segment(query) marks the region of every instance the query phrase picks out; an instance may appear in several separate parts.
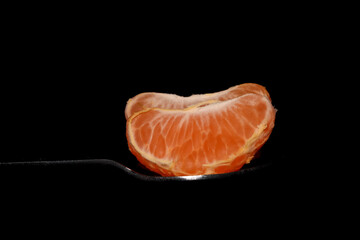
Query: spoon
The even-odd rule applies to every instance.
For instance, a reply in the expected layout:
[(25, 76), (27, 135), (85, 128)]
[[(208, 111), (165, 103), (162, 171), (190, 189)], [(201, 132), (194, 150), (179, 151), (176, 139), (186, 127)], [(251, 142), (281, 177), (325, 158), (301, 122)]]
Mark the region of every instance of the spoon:
[(127, 176), (131, 178), (135, 178), (143, 181), (156, 182), (163, 182), (194, 181), (213, 180), (227, 178), (237, 176), (248, 175), (255, 172), (268, 167), (271, 165), (271, 162), (252, 164), (254, 165), (248, 164), (250, 166), (245, 166), (241, 169), (237, 171), (233, 172), (220, 174), (202, 175), (187, 176), (165, 177), (155, 174), (145, 169), (133, 169), (122, 164), (114, 160), (108, 159), (84, 159), (80, 160), (61, 160), (47, 161), (43, 160), (37, 161), (10, 162), (0, 162), (0, 167), (15, 167), (37, 166), (41, 167), (52, 166), (81, 165), (101, 165), (105, 166), (105, 165), (117, 168), (117, 169), (121, 170), (122, 174)]

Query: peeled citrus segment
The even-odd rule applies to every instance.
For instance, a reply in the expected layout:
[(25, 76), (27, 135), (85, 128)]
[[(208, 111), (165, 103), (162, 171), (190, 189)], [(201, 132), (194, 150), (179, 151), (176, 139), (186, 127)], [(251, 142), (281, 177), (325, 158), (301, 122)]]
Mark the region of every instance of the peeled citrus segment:
[(214, 93), (208, 94), (198, 94), (185, 97), (180, 96), (173, 94), (162, 93), (148, 92), (139, 94), (132, 98), (128, 100), (125, 110), (125, 114), (126, 120), (135, 113), (143, 110), (149, 108), (177, 109), (183, 109), (196, 104), (207, 101), (212, 100), (220, 101), (224, 101), (235, 98), (248, 93), (253, 93), (257, 94), (262, 95), (270, 99), (269, 93), (267, 91), (263, 86), (257, 84), (251, 83), (245, 83), (230, 88), (226, 90)]
[(171, 109), (149, 108), (133, 114), (127, 121), (126, 131), (129, 149), (144, 166), (163, 176), (181, 176), (225, 173), (238, 170), (246, 163), (250, 162), (257, 150), (267, 141), (274, 126), (275, 116), (276, 111), (267, 96), (249, 93), (230, 100), (197, 105), (183, 109)]

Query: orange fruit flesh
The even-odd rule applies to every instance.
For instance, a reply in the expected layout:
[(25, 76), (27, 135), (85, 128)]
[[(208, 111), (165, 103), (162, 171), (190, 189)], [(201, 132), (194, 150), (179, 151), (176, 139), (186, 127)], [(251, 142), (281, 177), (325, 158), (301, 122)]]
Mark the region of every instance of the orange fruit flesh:
[(267, 140), (274, 126), (276, 112), (267, 96), (249, 93), (230, 100), (210, 104), (203, 106), (195, 106), (184, 109), (175, 110), (154, 108), (141, 111), (132, 115), (127, 122), (127, 136), (129, 148), (141, 163), (151, 170), (156, 172), (163, 176), (177, 176), (192, 175), (215, 174), (236, 171), (251, 160), (256, 152)]
[(251, 83), (245, 83), (230, 88), (226, 90), (214, 93), (208, 94), (198, 94), (186, 97), (179, 96), (174, 94), (161, 93), (149, 92), (139, 94), (129, 100), (126, 106), (125, 110), (125, 114), (126, 120), (135, 113), (143, 110), (149, 108), (176, 109), (183, 109), (193, 105), (199, 104), (199, 103), (212, 100), (219, 101), (224, 101), (232, 99), (248, 93), (253, 93), (257, 94), (262, 95), (270, 99), (269, 94), (263, 86), (257, 84)]

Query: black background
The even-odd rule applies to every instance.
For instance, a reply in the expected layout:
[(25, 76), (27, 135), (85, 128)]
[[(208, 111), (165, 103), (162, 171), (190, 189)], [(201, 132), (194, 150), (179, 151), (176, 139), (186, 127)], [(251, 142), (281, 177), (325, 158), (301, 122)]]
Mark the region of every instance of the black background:
[[(270, 167), (247, 174), (209, 181), (169, 182), (150, 182), (133, 178), (114, 166), (98, 164), (58, 165), (0, 165), (0, 201), (2, 221), (1, 231), (15, 227), (11, 234), (50, 233), (47, 237), (60, 234), (69, 235), (75, 230), (92, 235), (104, 225), (106, 229), (99, 234), (102, 238), (108, 231), (122, 237), (123, 233), (153, 235), (157, 237), (166, 232), (187, 236), (202, 223), (201, 233), (241, 234), (306, 234), (306, 230), (319, 229), (319, 222), (338, 223), (340, 218), (330, 218), (335, 213), (350, 212), (348, 201), (356, 198), (348, 196), (356, 192), (344, 174), (354, 179), (357, 174), (348, 174), (352, 158), (325, 156), (337, 152), (348, 152), (349, 146), (340, 149), (334, 132), (353, 132), (340, 127), (337, 120), (349, 114), (340, 112), (357, 94), (348, 94), (353, 85), (344, 81), (353, 78), (344, 76), (355, 65), (346, 54), (355, 55), (350, 43), (354, 39), (352, 25), (354, 14), (341, 14), (329, 4), (318, 6), (279, 6), (221, 7), (208, 4), (200, 6), (171, 6), (136, 3), (135, 6), (62, 5), (57, 6), (16, 3), (14, 7), (3, 8), (1, 34), (1, 144), (0, 163), (89, 159), (100, 158), (110, 159), (135, 169), (139, 167), (128, 149), (125, 134), (124, 108), (128, 99), (141, 92), (152, 91), (189, 95), (221, 91), (235, 85), (247, 82), (259, 83), (267, 88), (277, 111), (274, 131), (261, 151), (261, 155), (250, 164), (258, 166), (264, 163), (273, 163)], [(173, 224), (181, 217), (183, 224)], [(346, 201), (338, 204), (339, 197)]]
[(277, 113), (274, 131), (257, 161), (272, 162), (271, 167), (248, 175), (211, 181), (177, 182), (148, 182), (133, 178), (114, 167), (94, 164), (83, 165), (29, 166), (0, 166), (2, 186), (6, 196), (16, 195), (20, 205), (27, 202), (45, 204), (51, 202), (79, 207), (91, 204), (109, 208), (135, 203), (137, 210), (150, 211), (149, 215), (158, 214), (149, 205), (156, 205), (164, 199), (178, 199), (190, 203), (192, 199), (210, 200), (220, 196), (226, 206), (230, 199), (227, 211), (231, 211), (231, 204), (254, 202), (258, 208), (273, 211), (268, 204), (295, 199), (301, 185), (298, 178), (294, 177), (294, 160), (299, 153), (292, 150), (301, 130), (292, 124), (299, 118), (294, 112), (298, 99), (295, 95), (312, 63), (307, 62), (307, 41), (293, 30), (298, 23), (260, 22), (250, 26), (240, 21), (236, 27), (214, 21), (204, 22), (200, 20), (187, 22), (182, 18), (169, 22), (164, 18), (149, 20), (111, 15), (100, 19), (72, 16), (68, 22), (66, 16), (43, 16), (19, 20), (7, 35), (6, 56), (2, 86), (3, 123), (2, 128), (4, 142), (1, 162), (25, 162), (104, 158), (114, 160), (130, 167), (136, 167), (136, 160), (128, 150), (125, 132), (125, 120), (124, 111), (127, 100), (139, 93), (149, 91), (174, 93), (183, 96), (221, 91), (238, 84), (249, 82), (257, 83), (266, 87), (270, 94)]

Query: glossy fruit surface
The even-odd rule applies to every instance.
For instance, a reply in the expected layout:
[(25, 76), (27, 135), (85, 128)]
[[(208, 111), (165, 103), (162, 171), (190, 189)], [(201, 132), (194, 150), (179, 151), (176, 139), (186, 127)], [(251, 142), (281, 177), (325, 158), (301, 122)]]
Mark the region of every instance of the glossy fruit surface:
[(128, 100), (125, 110), (125, 114), (126, 120), (135, 113), (143, 110), (149, 108), (176, 109), (183, 109), (203, 102), (220, 101), (224, 101), (232, 99), (248, 93), (253, 93), (265, 96), (270, 99), (269, 93), (267, 91), (264, 87), (258, 84), (252, 83), (245, 83), (230, 88), (226, 90), (214, 93), (202, 94), (197, 94), (186, 97), (165, 93), (147, 92), (139, 94), (132, 98)]

